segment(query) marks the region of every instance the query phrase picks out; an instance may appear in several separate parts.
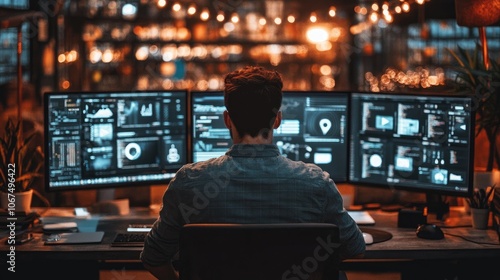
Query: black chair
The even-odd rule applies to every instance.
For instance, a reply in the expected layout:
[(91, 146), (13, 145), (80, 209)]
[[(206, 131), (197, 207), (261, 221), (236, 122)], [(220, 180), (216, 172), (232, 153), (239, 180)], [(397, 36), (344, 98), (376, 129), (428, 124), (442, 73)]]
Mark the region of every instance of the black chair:
[(339, 237), (339, 230), (337, 226), (332, 224), (306, 223), (282, 224), (188, 224), (181, 229), (179, 255), (179, 275), (181, 280), (270, 280), (293, 279), (339, 279), (339, 259), (338, 255)]

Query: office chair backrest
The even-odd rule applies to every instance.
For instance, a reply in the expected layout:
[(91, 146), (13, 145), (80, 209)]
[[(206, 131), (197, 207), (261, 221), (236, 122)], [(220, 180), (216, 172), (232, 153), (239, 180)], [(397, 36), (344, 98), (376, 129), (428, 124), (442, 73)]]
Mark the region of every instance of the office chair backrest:
[(326, 279), (330, 280), (339, 278), (339, 259), (338, 255), (339, 237), (339, 230), (337, 226), (332, 224), (300, 223), (294, 224), (287, 223), (285, 224), (188, 224), (183, 227), (180, 234), (180, 245), (179, 252), (180, 264), (179, 275), (181, 280), (237, 280)]

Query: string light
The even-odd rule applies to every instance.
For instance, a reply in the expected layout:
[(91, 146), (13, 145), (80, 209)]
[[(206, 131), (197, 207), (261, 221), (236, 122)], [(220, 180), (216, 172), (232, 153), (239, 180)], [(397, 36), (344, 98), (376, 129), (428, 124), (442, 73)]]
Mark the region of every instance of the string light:
[(208, 8), (204, 8), (201, 13), (200, 15), (200, 19), (204, 21), (207, 21), (209, 19), (210, 15)]
[(331, 6), (329, 10), (329, 16), (331, 17), (335, 17), (336, 15), (336, 8), (333, 6)]
[(262, 26), (265, 26), (267, 22), (267, 20), (263, 17), (262, 16), (259, 20), (259, 24)]
[(231, 22), (236, 23), (240, 22), (239, 21), (239, 15), (237, 13), (233, 13), (231, 17)]
[(218, 13), (216, 17), (216, 20), (220, 22), (223, 22), (225, 19), (224, 13), (222, 11), (218, 12)]
[[(422, 5), (432, 0), (373, 0), (373, 3), (367, 2), (354, 6), (356, 17), (360, 22), (350, 27), (351, 33), (358, 34), (376, 24), (382, 28), (393, 22), (395, 14), (409, 13), (411, 9), (411, 4)], [(173, 2), (165, 0), (156, 0), (156, 6), (159, 8), (164, 8), (171, 5), (172, 14), (174, 18), (182, 18), (195, 15), (200, 10), (199, 19), (202, 21), (208, 21), (211, 16), (211, 7), (206, 7), (198, 6), (194, 0), (187, 3), (179, 1)], [(273, 16), (269, 18), (262, 16), (258, 19), (258, 24), (263, 26), (271, 22), (277, 25), (282, 25), (284, 18), (289, 23), (297, 23), (297, 15), (289, 14), (287, 15)], [(313, 11), (310, 13), (309, 20), (312, 23), (317, 23), (327, 19), (323, 16), (333, 18), (337, 16), (337, 8), (333, 5), (328, 8), (325, 16), (322, 11)], [(240, 16), (237, 12), (233, 12), (230, 16), (225, 13), (228, 11), (220, 10), (215, 10), (216, 14), (215, 19), (222, 24), (226, 21), (236, 24), (240, 22)]]
[(167, 2), (166, 0), (158, 0), (157, 5), (159, 8), (164, 8), (166, 6)]
[(187, 13), (190, 15), (194, 15), (196, 12), (196, 5), (194, 4), (190, 4), (188, 8)]
[[(374, 25), (374, 24), (378, 24), (379, 27), (385, 27), (394, 21), (394, 14), (409, 13), (411, 9), (411, 4), (423, 5), (431, 0), (393, 0), (384, 2), (381, 6), (376, 2), (371, 4), (359, 5), (355, 6), (354, 9), (355, 13), (361, 18), (365, 18), (365, 22), (361, 22), (353, 26), (351, 26), (350, 30), (352, 34), (358, 34)], [(378, 13), (382, 10), (380, 14)], [(369, 15), (366, 17), (364, 16)]]
[[(381, 20), (390, 23), (394, 21), (394, 14), (408, 13), (411, 9), (411, 4), (423, 5), (431, 0), (393, 0), (381, 2), (375, 0), (370, 4), (368, 3), (355, 6), (354, 10), (357, 15), (366, 16), (366, 21), (369, 23), (374, 24)], [(177, 12), (182, 11), (182, 5), (187, 5), (187, 14), (191, 16), (197, 12), (197, 8), (194, 2), (187, 4), (181, 4), (180, 2), (174, 2), (172, 5), (172, 11)], [(206, 7), (201, 10), (200, 17), (201, 20), (206, 21), (210, 18), (210, 11), (208, 7)], [(226, 19), (225, 11), (218, 11), (215, 19), (219, 22), (223, 23)], [(320, 18), (317, 12), (313, 11), (308, 18), (311, 23), (317, 23)], [(337, 13), (337, 8), (334, 6), (330, 6), (327, 13), (330, 18), (336, 17)], [(277, 25), (282, 24), (283, 18), (281, 17), (275, 17), (271, 19), (265, 19), (266, 23), (270, 20)], [(234, 23), (238, 23), (240, 19), (238, 13), (234, 13), (230, 16), (229, 20)], [(157, 6), (161, 8), (165, 7), (169, 1), (165, 0), (157, 0)], [(287, 22), (291, 23), (295, 23), (297, 19), (294, 15), (286, 15)], [(262, 24), (261, 19), (258, 24)]]
[(174, 3), (173, 7), (172, 5), (172, 10), (175, 12), (179, 12), (181, 9), (181, 5), (178, 3)]
[(402, 8), (404, 12), (408, 12), (410, 11), (410, 7), (409, 3), (405, 2), (402, 4)]
[(313, 12), (310, 14), (310, 18), (309, 18), (312, 23), (315, 23), (317, 20), (317, 16), (315, 12)]

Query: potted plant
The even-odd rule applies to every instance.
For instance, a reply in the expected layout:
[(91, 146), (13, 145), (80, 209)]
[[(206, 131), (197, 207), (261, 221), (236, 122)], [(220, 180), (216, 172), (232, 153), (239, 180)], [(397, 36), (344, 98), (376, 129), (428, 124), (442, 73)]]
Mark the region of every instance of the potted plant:
[(475, 106), (476, 114), (476, 136), (479, 136), (484, 131), (488, 144), (487, 162), (485, 171), (491, 172), (500, 167), (500, 151), (497, 144), (500, 134), (500, 67), (495, 60), (489, 59), (489, 65), (487, 68), (481, 54), (481, 47), (478, 43), (473, 51), (468, 51), (460, 47), (456, 52), (450, 49), (447, 49), (459, 65), (453, 68), (457, 73), (456, 77), (452, 82), (457, 92), (461, 92), (467, 94), (473, 94), (477, 97)]
[(494, 185), (486, 189), (484, 188), (475, 188), (473, 192), (472, 197), (466, 199), (469, 205), (471, 210), (472, 222), (472, 226), (477, 229), (486, 229), (488, 225), (489, 216), (490, 210), (490, 204), (491, 206), (490, 199), (491, 195), (494, 191), (496, 185)]
[[(0, 139), (0, 188), (2, 207), (10, 210), (30, 212), (31, 197), (33, 193), (41, 196), (34, 187), (35, 179), (43, 176), (44, 155), (41, 147), (32, 141), (35, 134), (31, 134), (24, 137), (22, 130), (22, 124), (20, 121), (16, 122), (12, 119), (8, 119), (3, 136)], [(21, 197), (28, 196), (27, 202), (23, 202)]]

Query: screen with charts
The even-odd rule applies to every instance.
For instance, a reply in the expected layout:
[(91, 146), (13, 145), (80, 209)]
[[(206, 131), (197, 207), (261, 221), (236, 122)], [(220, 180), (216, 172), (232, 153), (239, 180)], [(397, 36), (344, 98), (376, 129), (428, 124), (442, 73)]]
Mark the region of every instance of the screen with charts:
[(187, 122), (186, 118), (187, 106), (187, 91), (179, 90), (178, 91), (132, 92), (105, 92), (65, 93), (49, 92), (44, 95), (45, 122), (46, 186), (47, 190), (77, 189), (126, 186), (135, 184), (164, 183), (171, 178), (178, 169), (187, 162)]
[(226, 109), (224, 103), (224, 95), (222, 91), (192, 91), (191, 96), (192, 128), (192, 140), (193, 162), (197, 162), (206, 160), (220, 156), (225, 154), (232, 144), (230, 133), (224, 123), (223, 113)]
[(349, 180), (354, 183), (361, 183), (386, 185), (399, 189), (405, 189), (433, 193), (451, 194), (458, 196), (467, 196), (471, 191), (473, 172), (474, 124), (473, 98), (469, 96), (437, 95), (415, 95), (375, 93), (351, 93), (350, 171)]
[[(347, 154), (348, 148), (347, 141), (348, 93), (297, 91), (299, 92), (284, 92), (281, 110), (283, 115), (281, 126), (274, 131), (274, 142), (278, 147), (283, 156), (293, 159), (316, 164), (328, 172), (335, 181), (347, 181)], [(229, 132), (223, 121), (224, 103), (223, 92), (192, 92), (193, 136), (193, 161), (196, 162), (223, 155), (232, 144)]]
[(345, 182), (347, 178), (348, 163), (347, 159), (348, 147), (348, 93), (335, 92), (293, 91), (284, 91), (282, 106), (282, 121), (280, 127), (274, 131), (274, 141), (277, 145), (282, 155), (288, 158), (309, 163), (314, 163), (330, 174), (331, 178), (337, 182)]

